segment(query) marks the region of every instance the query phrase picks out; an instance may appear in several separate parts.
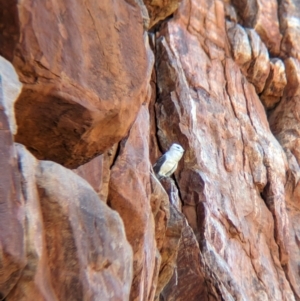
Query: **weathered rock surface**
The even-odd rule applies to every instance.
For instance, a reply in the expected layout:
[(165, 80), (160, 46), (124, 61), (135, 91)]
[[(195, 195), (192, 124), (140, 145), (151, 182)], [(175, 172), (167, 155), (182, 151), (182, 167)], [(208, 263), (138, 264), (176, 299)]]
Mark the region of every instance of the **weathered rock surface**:
[(9, 62), (0, 57), (0, 299), (4, 298), (16, 284), (20, 276), (22, 270), (26, 264), (24, 223), (25, 225), (24, 204), (19, 178), (19, 173), (16, 155), (13, 145), (13, 139), (12, 132), (15, 127), (12, 109), (21, 85), (18, 81), (15, 71)]
[(146, 36), (143, 37), (143, 22), (140, 6), (133, 1), (97, 1), (91, 0), (81, 3), (66, 1), (36, 2), (34, 6), (31, 1), (9, 2), (2, 0), (0, 4), (3, 9), (0, 15), (0, 54), (9, 59), (14, 65), (23, 84), (22, 92), (16, 104), (16, 116), (19, 127), (16, 140), (24, 145), (39, 159), (49, 159), (69, 167), (75, 168), (108, 149), (126, 135), (147, 95), (149, 78), (152, 70), (153, 58), (148, 48)]
[(102, 201), (107, 202), (109, 184), (110, 174), (110, 168), (112, 165), (116, 155), (118, 144), (115, 144), (114, 146), (103, 154), (93, 159), (89, 162), (81, 166), (74, 170), (74, 172), (83, 178), (92, 186), (99, 196)]
[(160, 293), (171, 277), (176, 266), (176, 261), (182, 229), (183, 217), (175, 206), (176, 205), (168, 202), (176, 203), (177, 190), (173, 184), (169, 184), (170, 190), (168, 196), (159, 182), (150, 171), (151, 166), (149, 160), (149, 111), (144, 105), (140, 111), (137, 119), (131, 129), (129, 136), (122, 141), (120, 147), (120, 151), (116, 161), (112, 168), (110, 181), (108, 202), (111, 207), (119, 212), (124, 222), (127, 236), (128, 239), (133, 248), (134, 254), (134, 274), (133, 283), (131, 291), (130, 300), (159, 300)]
[(247, 78), (255, 87), (257, 93), (261, 93), (264, 89), (265, 83), (269, 75), (270, 68), (269, 55), (266, 46), (264, 45), (255, 31), (251, 29), (247, 31), (249, 39), (252, 50), (252, 60), (250, 65), (247, 71)]
[(284, 89), (287, 83), (285, 68), (283, 61), (279, 59), (275, 58), (270, 60), (270, 71), (269, 76), (266, 82), (265, 87), (260, 97), (260, 98), (264, 105), (266, 109), (270, 109), (274, 108), (276, 104), (280, 101), (283, 94)]
[(154, 25), (160, 21), (165, 19), (177, 10), (178, 7), (181, 0), (144, 0), (144, 2), (148, 10), (150, 19), (149, 28), (153, 27)]
[(232, 56), (237, 64), (239, 65), (244, 72), (244, 74), (247, 74), (247, 70), (251, 61), (252, 57), (252, 51), (250, 43), (249, 38), (246, 31), (241, 25), (232, 23), (232, 22), (227, 21), (226, 26), (227, 24), (227, 32), (230, 44), (231, 44)]
[(155, 260), (155, 265), (152, 284), (149, 300), (155, 300), (159, 294), (157, 290), (161, 291), (161, 286), (159, 283), (159, 279), (160, 269), (162, 265), (162, 260), (161, 251), (163, 247), (165, 241), (167, 225), (170, 218), (170, 211), (169, 198), (166, 192), (162, 186), (156, 178), (154, 174), (150, 173), (151, 192), (150, 203), (155, 223), (155, 237), (157, 250)]
[(170, 217), (168, 220), (165, 236), (164, 242), (160, 251), (161, 261), (156, 291), (154, 300), (158, 301), (161, 293), (163, 289), (168, 283), (176, 270), (176, 265), (179, 247), (180, 239), (181, 241), (183, 222), (183, 218), (179, 211), (178, 211), (174, 205), (170, 205)]
[[(253, 87), (242, 74), (238, 66), (229, 56), (225, 30), (224, 9), (221, 1), (202, 1), (184, 1), (175, 17), (162, 27), (157, 43), (157, 80), (160, 93), (157, 105), (158, 134), (162, 145), (178, 140), (187, 150), (176, 174), (184, 205), (189, 207), (189, 219), (196, 217), (191, 223), (196, 232), (206, 269), (213, 273), (214, 285), (224, 300), (294, 300), (294, 296), (283, 267), (288, 263), (289, 225), (285, 196), (285, 174), (287, 166), (284, 152), (270, 131), (264, 109)], [(255, 33), (250, 30), (248, 34), (254, 55), (254, 59), (261, 55)], [(254, 60), (253, 74), (257, 74)], [(265, 65), (269, 64), (266, 56), (264, 55)], [(173, 116), (168, 121), (166, 116)], [(262, 91), (263, 85), (257, 90)]]
[(299, 169), (300, 159), (299, 147), (300, 139), (300, 121), (299, 117), (300, 91), (300, 62), (294, 58), (289, 58), (285, 60), (287, 80), (287, 85), (282, 100), (271, 114), (269, 119), (271, 128), (276, 137), (285, 150), (289, 166), (289, 170), (287, 176), (287, 180), (285, 185), (286, 189), (286, 198), (289, 221), (289, 237), (290, 237), (288, 246), (289, 252), (289, 259), (285, 266), (288, 278), (298, 299), (300, 299), (300, 279), (299, 272), (296, 271), (300, 261), (299, 238), (300, 229), (299, 218), (300, 209), (299, 202), (299, 185), (300, 167)]
[(1, 105), (4, 112), (8, 119), (7, 121), (8, 123), (9, 129), (12, 134), (16, 134), (17, 128), (15, 117), (14, 104), (20, 93), (22, 86), (14, 69), (12, 65), (6, 60), (0, 56), (0, 61), (1, 83), (2, 83), (1, 88), (2, 97)]
[(287, 82), (284, 63), (280, 58), (273, 58), (269, 60), (269, 55), (266, 47), (254, 30), (244, 29), (241, 25), (228, 21), (226, 23), (226, 27), (231, 48), (232, 56), (241, 69), (242, 73), (246, 76), (249, 82), (250, 82), (255, 86), (257, 93), (261, 93), (260, 98), (267, 110), (274, 108), (281, 98)]
[(161, 293), (163, 289), (168, 283), (176, 270), (178, 253), (181, 239), (184, 220), (182, 213), (180, 212), (181, 206), (177, 189), (174, 182), (169, 179), (164, 179), (162, 183), (168, 194), (169, 206), (169, 217), (167, 221), (166, 227), (165, 236), (163, 243), (160, 249), (161, 261), (157, 286), (155, 296), (155, 300), (159, 300)]
[(19, 164), (22, 174), (22, 190), (25, 198), (26, 232), (26, 253), (28, 261), (16, 285), (5, 300), (123, 300), (128, 300), (132, 278), (132, 250), (126, 239), (124, 227), (119, 215), (111, 210), (105, 203), (101, 201), (95, 192), (87, 182), (72, 172), (57, 164), (49, 161), (38, 161), (19, 144), (18, 148)]
[(1, 143), (0, 170), (0, 202), (1, 206), (0, 231), (0, 247), (1, 251), (0, 262), (0, 298), (7, 300), (102, 300), (128, 300), (132, 279), (132, 250), (126, 238), (123, 223), (119, 215), (102, 202), (89, 184), (71, 171), (53, 162), (36, 160), (23, 146), (14, 144), (12, 133), (16, 127), (14, 121), (13, 106), (21, 87), (14, 69), (9, 62), (0, 57), (0, 139)]
[[(38, 161), (20, 145), (17, 165), (11, 132), (15, 132), (12, 101), (1, 105), (0, 158), (0, 195), (1, 199), (0, 240), (0, 290), (7, 300), (50, 300), (231, 301), (235, 300), (260, 301), (300, 301), (300, 230), (299, 183), (300, 175), (299, 128), (300, 67), (299, 28), (300, 4), (298, 0), (232, 0), (183, 0), (175, 13), (179, 1), (144, 0), (99, 1), (89, 0), (83, 4), (72, 2), (0, 1), (0, 52), (12, 61), (24, 86), (16, 105), (18, 132), (15, 137), (39, 158), (48, 158), (73, 169), (69, 170), (51, 161)], [(180, 143), (186, 150), (172, 179), (156, 180), (151, 166), (173, 142)], [(152, 57), (143, 32), (151, 28), (150, 45), (156, 59), (154, 71)], [(13, 87), (18, 80), (4, 82), (4, 89)], [(112, 212), (105, 203), (118, 212)]]
[(300, 129), (298, 111), (299, 106), (300, 88), (300, 63), (297, 59), (293, 58), (289, 58), (285, 60), (286, 75), (287, 77), (287, 83), (282, 100), (276, 108), (271, 114), (269, 120), (271, 128), (274, 134), (280, 143), (287, 151), (287, 148), (293, 157), (294, 155), (296, 160), (298, 156), (298, 142), (300, 135)]
[(154, 274), (156, 250), (155, 231), (155, 225), (150, 204), (151, 191), (150, 174), (149, 149), (149, 136), (144, 134), (149, 132), (149, 114), (146, 106), (142, 106), (139, 113), (136, 121), (130, 131), (129, 136), (121, 142), (120, 151), (116, 161), (112, 168), (109, 186), (109, 194), (108, 201), (110, 206), (115, 210), (119, 212), (124, 222), (127, 238), (133, 249), (134, 255), (133, 270), (134, 268), (133, 280), (130, 297), (130, 300), (149, 300), (151, 290), (151, 286)]
[(235, 25), (230, 22), (227, 22), (228, 36), (230, 43), (232, 51), (232, 55), (236, 63), (240, 66), (243, 73), (251, 83), (255, 86), (257, 93), (261, 93), (265, 86), (266, 81), (269, 76), (270, 69), (269, 54), (266, 47), (262, 42), (260, 38), (256, 32), (252, 29), (248, 29), (244, 30), (240, 25)]
[(286, 58), (290, 56), (295, 58), (300, 59), (300, 45), (298, 42), (300, 34), (300, 19), (299, 0), (284, 0), (279, 2), (279, 8), (278, 12), (280, 23), (280, 28), (283, 35), (281, 46), (281, 56)]
[(254, 28), (270, 52), (272, 56), (277, 56), (280, 52), (281, 36), (280, 32), (278, 16), (278, 2), (275, 0), (233, 0), (232, 3), (236, 9), (239, 20), (245, 27), (249, 27)]
[(193, 231), (185, 219), (183, 226), (182, 237), (181, 239), (178, 253), (176, 270), (171, 279), (162, 292), (163, 300), (166, 301), (183, 301), (187, 300), (191, 301), (195, 300), (208, 300), (208, 287), (205, 281), (204, 273), (198, 264), (194, 264), (201, 262), (200, 251), (197, 240)]

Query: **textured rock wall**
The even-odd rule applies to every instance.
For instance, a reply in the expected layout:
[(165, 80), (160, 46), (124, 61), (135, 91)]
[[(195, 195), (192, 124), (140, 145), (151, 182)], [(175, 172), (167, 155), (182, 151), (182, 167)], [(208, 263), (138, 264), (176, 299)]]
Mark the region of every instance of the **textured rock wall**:
[[(300, 122), (298, 104), (300, 100), (300, 2), (295, 0), (180, 0), (152, 0), (86, 1), (82, 3), (71, 1), (0, 1), (0, 200), (0, 300), (74, 300), (203, 301), (224, 300), (287, 301), (300, 300), (300, 207), (299, 203), (300, 155)], [(157, 180), (151, 166), (173, 142), (180, 143), (186, 151), (172, 179)]]
[(25, 243), (25, 236), (24, 227), (25, 223), (24, 206), (24, 200), (22, 196), (16, 153), (13, 146), (12, 130), (15, 126), (12, 110), (15, 99), (20, 91), (21, 84), (17, 81), (17, 76), (12, 66), (5, 60), (1, 57), (0, 64), (0, 157), (0, 248), (1, 252), (0, 263), (1, 268), (0, 279), (0, 298), (2, 299), (5, 295), (9, 293), (16, 284), (20, 276), (22, 270), (26, 264)]
[[(183, 3), (175, 17), (162, 27), (157, 38), (157, 63), (158, 85), (160, 93), (156, 107), (160, 140), (166, 145), (177, 139), (188, 150), (176, 176), (183, 202), (183, 210), (197, 237), (204, 262), (199, 261), (199, 268), (206, 269), (211, 274), (217, 293), (214, 299), (237, 300), (294, 300), (293, 291), (285, 273), (285, 267), (289, 261), (289, 222), (286, 205), (285, 192), (286, 172), (288, 168), (285, 155), (281, 147), (270, 131), (265, 111), (257, 93), (262, 90), (270, 69), (267, 49), (256, 32), (247, 28), (245, 37), (249, 40), (250, 49), (252, 53), (248, 68), (243, 69), (234, 61), (226, 33), (224, 7), (222, 2), (191, 1)], [(169, 115), (175, 116), (171, 122), (165, 117)]]
[(146, 49), (143, 34), (143, 21), (139, 5), (132, 1), (96, 1), (90, 0), (85, 2), (61, 1), (52, 0), (48, 2), (24, 1), (20, 4), (0, 0), (0, 6), (4, 8), (0, 23), (2, 28), (0, 53), (13, 63), (23, 84), (23, 88), (16, 104), (16, 117), (19, 125), (19, 129), (15, 139), (26, 146), (37, 158), (52, 160), (68, 167), (75, 168), (102, 152), (125, 136), (134, 120), (147, 92), (149, 77), (152, 67), (151, 53)]

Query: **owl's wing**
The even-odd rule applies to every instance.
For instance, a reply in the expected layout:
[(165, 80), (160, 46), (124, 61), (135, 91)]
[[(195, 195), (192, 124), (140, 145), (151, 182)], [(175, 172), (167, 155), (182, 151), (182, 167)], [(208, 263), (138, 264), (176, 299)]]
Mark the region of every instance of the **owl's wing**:
[(167, 158), (167, 157), (165, 154), (161, 156), (153, 166), (153, 169), (156, 174), (158, 174), (162, 166), (165, 162)]

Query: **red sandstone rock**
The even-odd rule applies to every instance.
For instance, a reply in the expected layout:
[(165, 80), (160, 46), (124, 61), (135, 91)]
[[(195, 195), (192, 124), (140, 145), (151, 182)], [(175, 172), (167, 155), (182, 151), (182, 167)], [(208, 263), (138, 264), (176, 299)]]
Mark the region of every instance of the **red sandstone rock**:
[(269, 55), (266, 46), (262, 42), (259, 37), (254, 30), (247, 29), (247, 31), (252, 51), (252, 60), (249, 67), (247, 71), (247, 78), (255, 87), (257, 93), (261, 93), (264, 89), (265, 83), (269, 75), (270, 68)]
[(284, 94), (280, 103), (270, 115), (269, 119), (271, 128), (274, 134), (284, 149), (285, 150), (289, 166), (285, 188), (289, 222), (289, 242), (287, 245), (289, 252), (289, 256), (285, 266), (286, 272), (289, 280), (297, 298), (300, 299), (300, 277), (297, 271), (297, 267), (300, 260), (299, 241), (299, 216), (300, 208), (298, 200), (299, 198), (299, 174), (300, 170), (299, 166), (300, 160), (300, 154), (299, 150), (300, 140), (300, 120), (299, 116), (300, 84), (300, 64), (298, 60), (294, 58), (287, 58), (285, 62), (287, 81), (287, 85)]
[[(4, 130), (0, 134), (0, 169), (1, 200), (12, 198), (15, 202), (2, 202), (7, 209), (1, 219), (0, 247), (6, 247), (9, 260), (0, 272), (0, 288), (3, 296), (9, 293), (7, 300), (128, 300), (130, 291), (130, 300), (204, 300), (291, 301), (300, 299), (299, 205), (300, 143), (299, 111), (300, 81), (298, 7), (295, 0), (282, 0), (278, 12), (283, 38), (280, 56), (284, 58), (285, 72), (281, 60), (268, 56), (278, 55), (281, 38), (278, 28), (276, 1), (233, 1), (234, 7), (228, 1), (184, 0), (178, 12), (160, 28), (151, 49), (157, 49), (157, 74), (152, 73), (151, 84), (150, 116), (142, 102), (148, 103), (151, 62), (141, 38), (143, 28), (149, 25), (142, 1), (97, 2), (90, 0), (84, 5), (69, 3), (39, 3), (32, 5), (27, 0), (20, 3), (1, 1), (0, 26), (1, 52), (14, 63), (25, 85), (17, 105), (18, 136), (36, 156), (51, 158), (70, 167), (76, 167), (111, 146), (125, 135), (139, 109), (139, 115), (129, 133), (121, 142), (119, 152), (108, 151), (76, 169), (75, 173), (86, 179), (93, 187), (71, 172), (52, 162), (37, 161), (21, 147), (19, 152), (25, 208), (22, 201), (11, 136), (6, 117), (0, 109), (0, 118)], [(171, 180), (162, 181), (163, 187), (151, 172), (151, 165), (172, 142), (179, 142), (187, 150), (174, 175), (179, 191)], [(149, 11), (151, 26), (169, 14), (175, 2), (145, 1)], [(130, 289), (132, 261), (120, 218), (105, 206), (109, 189), (108, 203), (123, 217), (127, 236), (134, 250), (133, 285)], [(271, 134), (265, 112), (257, 93), (267, 109), (271, 109), (269, 121), (277, 140)], [(24, 232), (24, 213), (26, 217), (25, 229), (27, 264), (25, 268)], [(254, 29), (244, 29), (237, 21)], [(190, 226), (186, 224), (180, 210), (184, 213)], [(156, 116), (153, 107), (157, 97)], [(11, 112), (11, 102), (5, 111)], [(113, 250), (117, 242), (121, 248)]]
[[(285, 269), (286, 265), (289, 261), (289, 219), (286, 206), (285, 191), (286, 172), (288, 168), (284, 152), (270, 131), (265, 112), (254, 88), (241, 73), (239, 66), (230, 58), (225, 30), (224, 9), (221, 1), (184, 1), (175, 17), (162, 27), (157, 40), (157, 78), (159, 97), (156, 109), (160, 141), (163, 146), (176, 140), (187, 150), (175, 174), (185, 207), (189, 205), (189, 219), (196, 218), (191, 223), (196, 233), (203, 256), (203, 262), (198, 262), (198, 268), (206, 270), (205, 276), (211, 275), (209, 279), (222, 299), (229, 300), (295, 300)], [(249, 36), (253, 55), (247, 77), (255, 84), (257, 91), (262, 91), (269, 72), (268, 52), (253, 30), (249, 30)], [(198, 174), (200, 187), (190, 182)], [(187, 191), (187, 182), (191, 184)], [(167, 121), (166, 116), (171, 116)]]
[(15, 100), (19, 92), (20, 84), (17, 79), (16, 73), (10, 63), (0, 57), (0, 255), (0, 299), (4, 298), (16, 284), (27, 261), (25, 251), (25, 238), (24, 227), (25, 222), (24, 209), (24, 203), (20, 183), (20, 176), (13, 143), (12, 131), (15, 127), (13, 118), (12, 109)]
[(150, 19), (150, 23), (149, 26), (150, 28), (160, 21), (165, 19), (177, 10), (179, 3), (181, 0), (152, 0), (145, 0), (142, 2), (144, 2), (148, 10)]
[(297, 158), (298, 151), (297, 138), (300, 137), (300, 131), (298, 111), (299, 107), (300, 85), (300, 62), (294, 58), (290, 58), (285, 60), (286, 73), (287, 79), (287, 85), (281, 102), (270, 116), (269, 120), (272, 131), (281, 144), (284, 148), (288, 148)]
[(116, 161), (112, 168), (110, 181), (108, 202), (111, 207), (119, 212), (124, 222), (126, 231), (127, 237), (133, 248), (134, 254), (134, 275), (130, 298), (130, 300), (157, 300), (161, 291), (171, 277), (174, 271), (181, 234), (183, 219), (178, 210), (172, 204), (170, 209), (169, 197), (175, 203), (174, 195), (179, 195), (174, 186), (170, 191), (170, 195), (168, 196), (159, 182), (154, 175), (150, 173), (151, 166), (149, 160), (149, 111), (143, 106), (140, 111), (138, 117), (130, 131), (130, 135), (121, 142), (120, 151)]
[[(47, 229), (44, 224), (43, 219), (43, 214), (41, 208), (39, 193), (36, 181), (36, 176), (35, 174), (39, 164), (37, 160), (25, 150), (24, 146), (15, 144), (18, 155), (19, 166), (21, 174), (20, 180), (25, 201), (25, 213), (26, 223), (24, 226), (25, 230), (26, 242), (25, 246), (27, 261), (27, 265), (21, 273), (16, 286), (12, 290), (5, 300), (13, 300), (26, 301), (31, 299), (38, 300), (49, 300), (58, 301), (58, 295), (55, 291), (56, 288), (52, 286), (51, 280), (50, 267), (48, 262), (47, 249), (45, 238)], [(61, 268), (59, 264), (53, 262), (53, 267), (56, 267), (58, 275)], [(60, 244), (61, 252), (64, 248), (64, 244)], [(63, 283), (68, 284), (68, 281), (61, 279)], [(45, 214), (51, 214), (51, 211)], [(61, 232), (62, 228), (57, 232)], [(56, 257), (51, 260), (56, 260)], [(58, 216), (61, 215), (57, 212)], [(67, 295), (64, 296), (68, 299)], [(55, 235), (53, 240), (55, 240)], [(57, 257), (59, 252), (58, 250)]]
[[(185, 220), (183, 224), (183, 230), (178, 253), (176, 270), (170, 281), (163, 290), (162, 295), (165, 301), (196, 301), (200, 300), (203, 301), (210, 300), (209, 297), (209, 291), (205, 279), (204, 273), (198, 264), (194, 264), (200, 262), (201, 258), (199, 246), (193, 231), (189, 226)], [(213, 295), (211, 290), (210, 294)]]
[(128, 300), (132, 278), (132, 251), (126, 239), (124, 227), (119, 215), (102, 202), (89, 184), (71, 171), (55, 163), (48, 161), (38, 161), (20, 145), (18, 147), (19, 163), (22, 173), (22, 190), (25, 196), (26, 232), (26, 249), (28, 262), (16, 286), (7, 297), (6, 300), (67, 300)]
[(245, 73), (246, 75), (248, 64), (251, 60), (252, 56), (252, 53), (250, 44), (248, 36), (244, 28), (238, 24), (234, 25), (231, 21), (226, 23), (227, 26), (228, 36), (232, 51), (232, 55), (236, 63), (240, 66), (246, 68)]
[(160, 267), (158, 280), (155, 297), (155, 300), (159, 301), (159, 296), (165, 286), (167, 285), (176, 269), (176, 262), (178, 254), (179, 245), (182, 234), (183, 221), (183, 217), (174, 205), (170, 205), (170, 218), (168, 222), (164, 242), (164, 243), (160, 252), (161, 256), (161, 263)]
[(93, 159), (89, 162), (81, 166), (74, 170), (74, 172), (82, 177), (92, 186), (99, 196), (102, 201), (107, 202), (108, 190), (110, 175), (110, 168), (116, 155), (118, 144), (115, 144), (114, 146), (103, 154)]
[(182, 236), (182, 231), (184, 220), (184, 218), (180, 211), (179, 204), (179, 197), (177, 188), (175, 187), (175, 183), (167, 178), (162, 180), (162, 184), (168, 193), (168, 198), (170, 203), (169, 208), (169, 216), (166, 227), (165, 235), (163, 243), (160, 249), (161, 261), (159, 272), (158, 281), (155, 296), (155, 300), (159, 300), (160, 295), (163, 289), (168, 283), (176, 270), (176, 265), (179, 247)]
[(143, 32), (142, 16), (140, 7), (136, 2), (118, 1), (100, 1), (89, 0), (83, 3), (69, 1), (39, 2), (24, 1), (20, 3), (1, 0), (0, 5), (3, 9), (0, 15), (0, 54), (11, 60), (17, 71), (23, 86), (22, 92), (16, 104), (16, 114), (19, 130), (15, 139), (24, 145), (39, 159), (53, 160), (68, 167), (75, 168), (102, 153), (126, 135), (147, 95), (149, 78), (152, 70), (152, 55), (148, 48)]
[[(300, 61), (291, 57), (285, 60), (286, 75), (288, 84), (286, 87), (284, 96), (289, 99), (291, 98), (298, 97), (300, 94)], [(296, 121), (295, 126), (297, 126), (297, 122)], [(294, 102), (297, 103), (297, 102), (298, 101)], [(284, 122), (283, 119), (282, 122)]]
[(298, 265), (300, 260), (299, 243), (299, 213), (300, 209), (298, 204), (299, 194), (299, 184), (298, 186), (300, 154), (299, 151), (300, 138), (299, 113), (300, 79), (300, 50), (298, 41), (300, 36), (299, 23), (300, 10), (296, 1), (285, 0), (280, 2), (279, 11), (280, 26), (283, 34), (283, 38), (281, 46), (281, 55), (286, 58), (284, 62), (285, 64), (287, 83), (282, 99), (278, 106), (271, 112), (269, 120), (272, 131), (285, 151), (289, 166), (285, 187), (285, 195), (287, 204), (289, 224), (289, 242), (287, 246), (289, 254), (285, 267), (286, 273), (297, 299), (300, 299), (300, 286), (299, 271), (297, 272)]
[(283, 35), (281, 46), (281, 56), (286, 58), (290, 56), (295, 58), (300, 59), (300, 49), (299, 38), (300, 34), (299, 21), (300, 16), (299, 3), (297, 0), (284, 0), (280, 1), (278, 13), (280, 22), (280, 28)]
[(164, 242), (168, 220), (170, 219), (170, 203), (168, 195), (159, 181), (152, 172), (150, 175), (151, 187), (151, 194), (150, 203), (152, 211), (155, 221), (155, 236), (157, 247), (159, 251), (161, 250)]
[[(240, 25), (236, 25), (231, 22), (227, 22), (228, 37), (230, 42), (232, 55), (235, 61), (240, 67), (243, 73), (251, 83), (255, 86), (257, 93), (261, 93), (263, 91), (267, 79), (270, 78), (271, 82), (273, 78), (273, 73), (269, 76), (270, 68), (269, 55), (266, 46), (262, 42), (256, 32), (252, 29), (248, 29), (244, 30)], [(284, 89), (280, 86), (281, 91)], [(275, 73), (283, 73), (281, 71)], [(282, 79), (277, 79), (278, 82)]]
[(254, 28), (270, 52), (274, 56), (279, 55), (280, 51), (281, 36), (279, 28), (278, 13), (278, 4), (276, 0), (233, 0), (232, 2), (236, 9), (239, 16), (240, 21), (245, 27), (249, 27)]
[(284, 63), (279, 59), (271, 59), (270, 64), (270, 73), (268, 79), (267, 79), (265, 87), (260, 98), (264, 105), (266, 109), (272, 109), (280, 100), (283, 94), (284, 89), (287, 83), (287, 82)]
[(114, 210), (118, 211), (124, 222), (127, 238), (133, 249), (134, 254), (133, 271), (133, 281), (130, 296), (130, 301), (139, 300), (148, 300), (152, 294), (152, 282), (155, 275), (156, 255), (155, 225), (150, 204), (151, 192), (149, 150), (149, 114), (146, 106), (142, 106), (135, 122), (130, 131), (129, 136), (122, 141), (120, 147), (120, 151), (116, 161), (112, 168), (109, 186), (109, 192), (108, 203)]
[(161, 250), (162, 250), (166, 236), (166, 231), (168, 222), (170, 218), (170, 211), (169, 198), (166, 192), (155, 176), (152, 172), (150, 175), (151, 187), (151, 194), (150, 201), (152, 212), (155, 222), (155, 237), (157, 250), (155, 260), (155, 266), (153, 276), (152, 285), (150, 293), (148, 300), (155, 300), (157, 293), (157, 289), (159, 285), (159, 275), (162, 262)]

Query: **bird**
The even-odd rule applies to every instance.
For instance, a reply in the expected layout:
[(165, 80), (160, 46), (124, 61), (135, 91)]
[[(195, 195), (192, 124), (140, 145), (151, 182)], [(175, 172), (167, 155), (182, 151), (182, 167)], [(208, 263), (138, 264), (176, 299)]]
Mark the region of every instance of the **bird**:
[(153, 169), (158, 179), (169, 177), (173, 174), (176, 169), (178, 165), (179, 160), (183, 157), (184, 150), (181, 145), (177, 144), (178, 143), (173, 143), (168, 151), (159, 158), (153, 166)]

